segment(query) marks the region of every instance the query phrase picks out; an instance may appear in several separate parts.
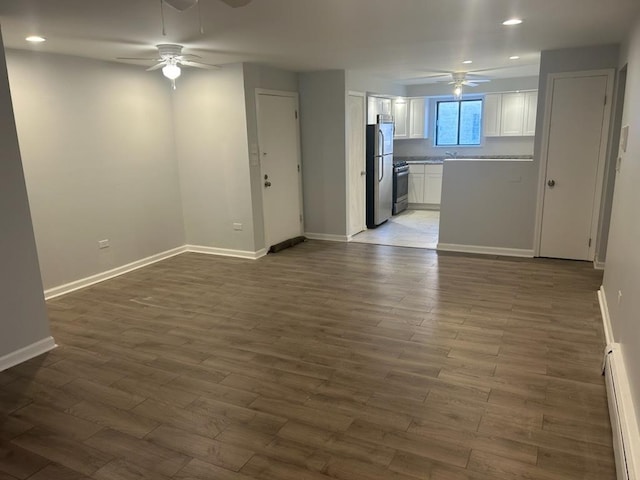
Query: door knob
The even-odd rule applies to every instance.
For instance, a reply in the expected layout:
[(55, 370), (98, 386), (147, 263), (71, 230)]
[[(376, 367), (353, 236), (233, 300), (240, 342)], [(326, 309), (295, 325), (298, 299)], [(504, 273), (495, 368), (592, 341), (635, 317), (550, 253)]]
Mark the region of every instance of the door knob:
[(360, 175), (363, 176), (367, 175), (366, 174), (366, 171), (361, 171)]
[(264, 185), (266, 186), (264, 187), (271, 187), (272, 183), (269, 181), (265, 181)]
[(550, 187), (554, 187), (556, 183), (555, 180), (552, 179), (548, 181), (547, 184)]

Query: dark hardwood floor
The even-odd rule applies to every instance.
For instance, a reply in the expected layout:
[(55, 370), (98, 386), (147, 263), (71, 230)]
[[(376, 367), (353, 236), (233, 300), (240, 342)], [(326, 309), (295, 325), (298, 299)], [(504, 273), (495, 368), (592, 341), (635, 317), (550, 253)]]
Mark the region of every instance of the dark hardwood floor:
[(0, 374), (0, 480), (128, 480), (132, 479), (229, 480), (364, 480), (615, 479), (605, 387), (600, 368), (604, 343), (596, 295), (602, 277), (589, 263), (456, 255), (418, 249), (311, 241), (254, 262), (188, 253), (48, 302), (53, 334), (60, 348)]

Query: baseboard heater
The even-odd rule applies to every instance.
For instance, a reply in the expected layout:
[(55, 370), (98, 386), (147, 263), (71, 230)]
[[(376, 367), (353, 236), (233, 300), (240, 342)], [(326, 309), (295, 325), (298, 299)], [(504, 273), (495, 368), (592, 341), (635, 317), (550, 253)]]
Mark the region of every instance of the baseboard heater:
[(640, 480), (640, 435), (630, 388), (622, 354), (619, 344), (613, 343), (606, 346), (603, 368), (603, 372), (605, 376), (609, 410), (613, 436), (613, 442), (617, 475), (617, 480)]

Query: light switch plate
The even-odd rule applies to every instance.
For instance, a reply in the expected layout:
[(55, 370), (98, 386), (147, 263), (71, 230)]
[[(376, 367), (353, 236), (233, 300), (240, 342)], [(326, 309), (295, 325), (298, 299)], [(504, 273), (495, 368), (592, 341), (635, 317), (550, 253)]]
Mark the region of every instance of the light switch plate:
[(626, 153), (627, 149), (629, 130), (629, 125), (625, 125), (622, 129), (621, 131), (620, 148), (623, 153)]

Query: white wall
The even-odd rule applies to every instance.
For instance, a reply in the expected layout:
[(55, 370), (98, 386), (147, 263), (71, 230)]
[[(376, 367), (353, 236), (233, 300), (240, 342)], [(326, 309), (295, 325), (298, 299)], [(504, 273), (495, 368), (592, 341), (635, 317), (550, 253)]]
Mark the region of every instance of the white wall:
[[(637, 187), (640, 183), (640, 17), (623, 56), (628, 63), (626, 91), (622, 124), (630, 127), (627, 152), (623, 154), (621, 170), (617, 176), (613, 204), (606, 264), (603, 284), (608, 304), (614, 338), (621, 346), (635, 406), (636, 418), (640, 420), (640, 318), (638, 314), (640, 307), (640, 220), (637, 209), (640, 204), (640, 191)], [(618, 303), (618, 292), (622, 292), (622, 298)]]
[[(174, 93), (174, 115), (176, 146), (183, 202), (184, 222), (187, 244), (251, 252), (256, 252), (253, 221), (245, 95), (242, 64), (234, 64), (212, 71), (189, 69), (180, 77), (177, 89)], [(242, 223), (243, 230), (234, 232), (233, 223)]]
[(249, 63), (244, 63), (243, 67), (245, 96), (245, 101), (247, 120), (247, 129), (250, 157), (250, 170), (254, 233), (254, 241), (257, 250), (265, 248), (264, 229), (264, 220), (262, 194), (264, 182), (261, 174), (259, 154), (255, 153), (255, 147), (258, 143), (258, 138), (256, 104), (256, 89), (264, 89), (291, 92), (298, 92), (298, 75), (295, 73)]
[(3, 226), (0, 230), (0, 263), (2, 272), (0, 276), (0, 310), (1, 314), (0, 327), (0, 358), (49, 337), (50, 333), (44, 300), (32, 223), (17, 137), (2, 40), (0, 34), (0, 222)]
[[(145, 72), (144, 68), (58, 55), (48, 55), (10, 50), (7, 55), (17, 125), (44, 287), (51, 288), (117, 267), (184, 244), (180, 193), (177, 178), (169, 85), (161, 75)], [(97, 242), (109, 238), (112, 247), (99, 251)]]
[(300, 103), (304, 206), (305, 232), (310, 233), (346, 236), (346, 93), (345, 72), (340, 70), (300, 73)]

